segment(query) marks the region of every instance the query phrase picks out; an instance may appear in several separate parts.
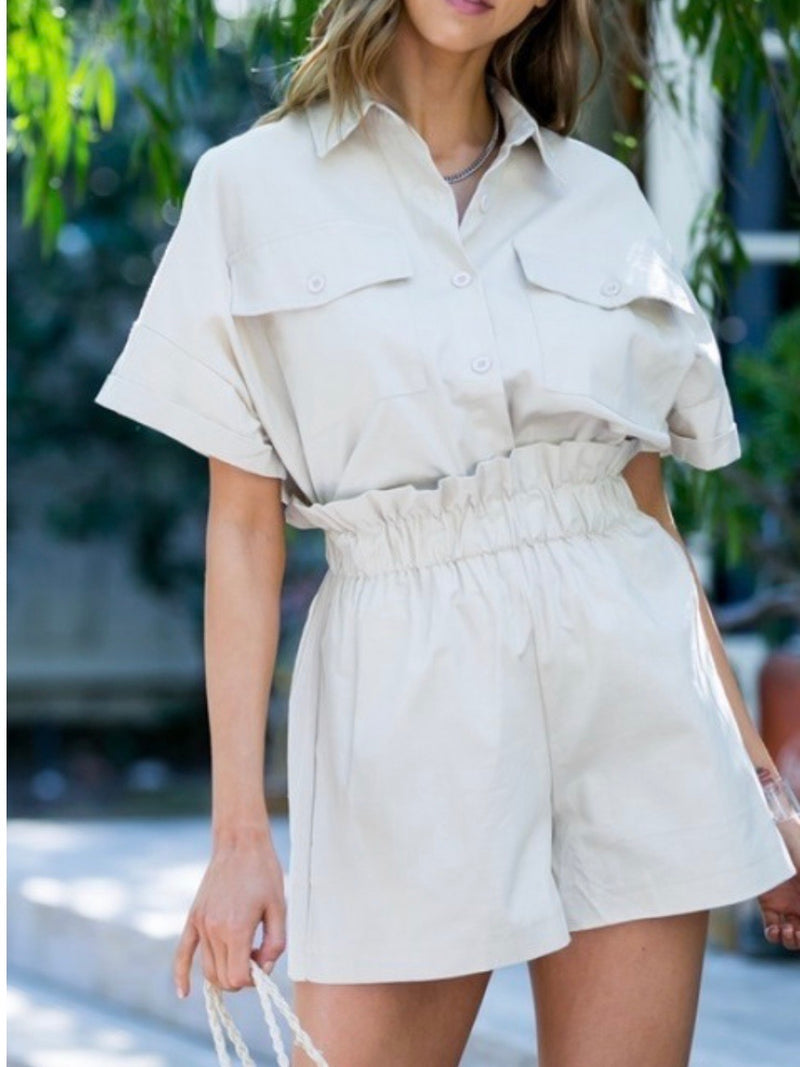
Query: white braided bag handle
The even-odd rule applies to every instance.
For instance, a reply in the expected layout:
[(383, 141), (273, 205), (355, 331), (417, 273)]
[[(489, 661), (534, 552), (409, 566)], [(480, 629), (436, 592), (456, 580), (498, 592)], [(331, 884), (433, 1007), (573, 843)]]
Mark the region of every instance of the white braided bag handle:
[[(316, 1049), (307, 1033), (301, 1027), (298, 1019), (272, 979), (251, 958), (250, 968), (271, 1038), (279, 1067), (291, 1067), (269, 998), (274, 1000), (277, 1007), (287, 1020), (294, 1035), (294, 1043), (299, 1044), (318, 1067), (329, 1067), (323, 1055)], [(209, 1022), (219, 1062), (221, 1067), (232, 1067), (226, 1044), (223, 1026), (243, 1067), (256, 1067), (240, 1032), (224, 1004), (221, 989), (204, 978), (204, 993)]]

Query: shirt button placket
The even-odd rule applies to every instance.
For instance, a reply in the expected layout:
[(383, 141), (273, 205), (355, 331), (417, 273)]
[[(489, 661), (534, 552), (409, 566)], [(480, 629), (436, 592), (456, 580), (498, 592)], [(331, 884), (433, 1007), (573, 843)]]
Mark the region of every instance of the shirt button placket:
[(464, 253), (463, 241), (460, 249), (452, 251), (463, 253), (456, 258), (449, 279), (452, 310), (448, 322), (447, 369), (446, 376), (451, 382), (456, 409), (461, 417), (468, 419), (473, 442), (478, 453), (491, 454), (506, 450), (513, 445), (513, 429), (511, 425), (494, 324), (482, 276)]
[[(469, 365), (473, 372), (479, 375), (484, 375), (492, 368), (494, 361), (488, 354), (483, 353), (471, 358)], [(451, 275), (451, 283), (458, 288), (463, 288), (470, 285), (474, 279), (474, 275), (470, 271), (460, 270)], [(470, 298), (469, 308), (465, 308), (464, 312), (465, 318), (470, 312), (479, 314), (479, 295)], [(469, 331), (470, 338), (473, 342), (482, 335), (482, 330), (475, 332)]]

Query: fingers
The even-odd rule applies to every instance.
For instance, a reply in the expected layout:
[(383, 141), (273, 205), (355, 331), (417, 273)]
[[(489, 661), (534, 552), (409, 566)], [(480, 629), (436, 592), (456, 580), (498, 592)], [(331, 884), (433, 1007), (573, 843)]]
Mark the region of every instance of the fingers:
[(238, 926), (229, 929), (225, 938), (218, 948), (219, 954), (223, 961), (222, 965), (221, 982), (223, 988), (234, 991), (254, 984), (249, 969), (249, 953), (252, 945), (253, 935), (253, 930), (251, 926)]
[(190, 989), (190, 975), (192, 959), (199, 940), (199, 933), (190, 917), (184, 927), (173, 959), (173, 979), (175, 984), (177, 995), (181, 998), (188, 996)]
[(247, 918), (247, 909), (243, 909), (241, 916), (209, 913), (208, 907), (202, 902), (191, 909), (174, 955), (173, 974), (177, 995), (183, 997), (188, 995), (190, 987), (189, 979), (192, 961), (196, 948), (200, 946), (202, 971), (205, 979), (220, 989), (234, 991), (253, 984), (251, 969), (251, 958), (268, 974), (286, 946), (286, 904), (282, 893), (275, 891), (262, 908), (260, 920), (264, 927), (263, 940), (257, 949), (253, 948), (254, 929), (260, 919)]
[(231, 984), (229, 973), (229, 959), (236, 954), (229, 952), (229, 947), (235, 948), (242, 939), (242, 925), (227, 919), (207, 915), (200, 924), (201, 941), (204, 959), (204, 974), (207, 980), (224, 990), (233, 991), (238, 987)]
[(223, 990), (234, 991), (254, 984), (250, 970), (250, 962), (254, 930), (254, 924), (239, 920), (217, 919), (211, 917), (199, 923), (204, 975), (208, 980)]
[(274, 901), (265, 911), (263, 917), (264, 936), (257, 950), (252, 953), (252, 957), (267, 974), (271, 973), (275, 962), (286, 948), (286, 911), (285, 906), (282, 902)]
[(770, 908), (762, 908), (764, 923), (764, 933), (766, 940), (773, 944), (780, 944), (787, 949), (800, 950), (800, 915), (790, 913), (786, 914)]

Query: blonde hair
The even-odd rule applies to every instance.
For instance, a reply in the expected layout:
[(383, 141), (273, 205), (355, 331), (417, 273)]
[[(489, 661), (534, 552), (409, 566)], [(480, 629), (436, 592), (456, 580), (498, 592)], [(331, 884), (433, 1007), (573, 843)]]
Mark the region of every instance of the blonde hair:
[[(520, 25), (495, 43), (487, 64), (487, 72), (493, 74), (534, 116), (539, 123), (561, 133), (570, 133), (577, 120), (580, 106), (597, 85), (603, 65), (603, 51), (596, 0), (549, 0), (544, 7), (536, 7)], [(377, 71), (392, 43), (402, 8), (402, 0), (324, 0), (313, 19), (306, 50), (296, 57), (280, 103), (254, 121), (253, 127), (274, 121), (321, 98), (330, 97), (335, 119), (339, 120), (347, 107), (354, 106), (360, 86), (374, 94), (381, 94)], [(595, 59), (595, 72), (586, 92), (580, 93), (582, 45), (588, 45)]]

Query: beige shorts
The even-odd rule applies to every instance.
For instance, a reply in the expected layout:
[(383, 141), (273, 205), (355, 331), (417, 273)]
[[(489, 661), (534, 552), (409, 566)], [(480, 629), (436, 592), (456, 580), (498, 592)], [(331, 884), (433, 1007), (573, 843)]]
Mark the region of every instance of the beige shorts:
[(508, 965), (565, 947), (572, 931), (632, 919), (714, 907), (753, 897), (792, 876), (795, 867), (771, 818), (717, 673), (700, 619), (695, 582), (682, 548), (655, 519), (641, 511), (620, 472), (632, 453), (618, 444), (572, 441), (530, 444), (480, 463), (471, 475), (445, 477), (429, 490), (407, 485), (307, 507), (307, 521), (324, 529), (328, 569), (314, 598), (299, 644), (290, 695), (288, 741), (290, 857), (287, 927), (288, 973), (292, 981), (369, 982), (447, 977)]

